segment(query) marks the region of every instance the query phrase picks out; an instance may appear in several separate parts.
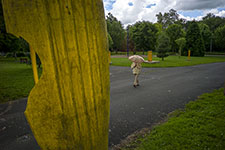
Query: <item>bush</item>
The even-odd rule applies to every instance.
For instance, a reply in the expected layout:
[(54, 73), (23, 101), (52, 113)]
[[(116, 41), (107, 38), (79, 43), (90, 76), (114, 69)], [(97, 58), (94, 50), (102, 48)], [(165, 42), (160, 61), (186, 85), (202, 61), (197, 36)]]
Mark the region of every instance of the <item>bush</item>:
[(26, 56), (24, 52), (16, 52), (16, 56), (19, 57), (25, 57)]
[(7, 58), (12, 57), (14, 57), (13, 53), (7, 53), (6, 56)]

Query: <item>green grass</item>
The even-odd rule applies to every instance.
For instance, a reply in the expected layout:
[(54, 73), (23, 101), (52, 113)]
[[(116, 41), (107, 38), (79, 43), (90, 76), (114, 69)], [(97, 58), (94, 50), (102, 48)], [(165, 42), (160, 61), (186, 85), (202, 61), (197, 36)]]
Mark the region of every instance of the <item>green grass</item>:
[(225, 52), (205, 52), (205, 55), (225, 55)]
[(143, 138), (136, 139), (136, 142), (128, 144), (137, 148), (127, 148), (125, 147), (121, 150), (224, 150), (225, 148), (225, 97), (223, 94), (223, 88), (222, 88), (211, 93), (204, 94), (195, 101), (193, 101), (186, 105), (185, 109), (176, 111), (170, 114), (168, 121), (164, 123), (153, 128), (149, 134)]
[[(0, 57), (0, 103), (6, 102), (12, 100), (19, 99), (17, 98), (27, 97), (30, 91), (34, 85), (32, 68), (31, 65), (23, 64), (19, 64), (19, 58), (16, 62), (14, 58), (8, 58)], [(187, 61), (187, 57), (181, 57), (179, 60), (179, 56), (170, 56), (166, 58), (165, 57), (165, 61), (160, 61), (160, 63), (158, 64), (143, 64), (144, 67), (169, 67), (184, 66), (195, 65), (205, 63), (220, 62), (225, 61), (225, 57), (191, 57), (191, 61)], [(123, 66), (130, 66), (131, 62), (126, 58), (111, 58), (112, 62), (112, 65)], [(161, 60), (158, 58), (153, 58), (153, 60)], [(39, 77), (41, 73), (41, 71), (40, 70), (39, 73)]]
[[(189, 66), (201, 64), (211, 63), (220, 62), (225, 62), (225, 57), (214, 57), (210, 56), (206, 57), (191, 57), (191, 60), (189, 61), (188, 62), (187, 57), (183, 56), (180, 57), (180, 58), (177, 56), (169, 56), (163, 59), (165, 60), (163, 61), (159, 58), (155, 57), (154, 56), (153, 61), (160, 61), (160, 63), (154, 64), (149, 64), (143, 63), (142, 66), (145, 67), (174, 67)], [(131, 61), (128, 60), (128, 58), (111, 58), (112, 64), (110, 65), (119, 66), (129, 66), (131, 65)], [(146, 57), (145, 59), (147, 59)]]
[(1, 57), (0, 60), (0, 103), (6, 102), (12, 100), (14, 100), (20, 98), (27, 97), (30, 91), (34, 85), (33, 74), (32, 68), (31, 65), (23, 64), (21, 64), (13, 58), (5, 58)]
[[(127, 53), (128, 52), (124, 52), (118, 51), (117, 53), (115, 52), (111, 52), (111, 55), (125, 55), (126, 57)], [(138, 52), (137, 51), (135, 55), (143, 55), (143, 52), (139, 51)], [(145, 50), (144, 55), (148, 55), (148, 52), (146, 51)], [(134, 55), (133, 52), (129, 52), (129, 55)], [(158, 54), (156, 52), (152, 52), (154, 56), (155, 55)]]

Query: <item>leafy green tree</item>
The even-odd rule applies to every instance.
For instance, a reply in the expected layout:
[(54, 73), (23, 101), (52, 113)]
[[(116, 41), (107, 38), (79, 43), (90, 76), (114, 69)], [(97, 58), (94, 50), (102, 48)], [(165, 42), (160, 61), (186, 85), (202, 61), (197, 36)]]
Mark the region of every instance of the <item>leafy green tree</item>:
[(180, 38), (174, 41), (176, 42), (176, 43), (179, 47), (179, 58), (182, 54), (182, 48), (183, 50), (186, 44), (186, 40), (183, 36), (182, 38)]
[(186, 53), (187, 55), (187, 50), (191, 50), (191, 55), (194, 56), (204, 56), (205, 52), (205, 48), (203, 39), (201, 34), (200, 29), (196, 21), (191, 21), (193, 22), (189, 25), (186, 36)]
[(118, 51), (118, 50), (122, 50), (124, 49), (126, 45), (124, 45), (125, 41), (126, 37), (125, 39), (126, 34), (125, 30), (124, 30), (122, 25), (120, 21), (116, 20), (118, 19), (116, 18), (110, 13), (109, 13), (106, 18), (107, 18), (106, 20), (108, 33), (109, 33), (112, 39), (113, 43), (112, 49)]
[(200, 30), (204, 43), (206, 51), (210, 51), (210, 41), (212, 36), (212, 32), (210, 30), (209, 26), (203, 23), (199, 23), (199, 26)]
[(162, 24), (162, 25), (165, 30), (168, 26), (173, 24), (180, 21), (179, 18), (179, 14), (175, 11), (177, 10), (171, 9), (170, 8), (169, 12), (162, 14), (160, 11), (159, 14), (156, 14), (157, 20), (158, 23)]
[(29, 50), (29, 45), (24, 39), (20, 37), (21, 38), (18, 38), (15, 36), (11, 34), (5, 33), (0, 33), (0, 52), (6, 53), (10, 52), (15, 54), (14, 55), (18, 52), (28, 52)]
[(108, 38), (109, 50), (112, 51), (113, 45), (113, 41), (109, 33), (108, 34)]
[(172, 52), (178, 52), (179, 47), (178, 46), (176, 42), (175, 41), (175, 40), (185, 36), (185, 31), (183, 30), (181, 25), (175, 24), (173, 24), (169, 26), (166, 30), (166, 32), (170, 39), (170, 43)]
[(168, 53), (170, 49), (170, 40), (166, 33), (165, 32), (161, 32), (161, 33), (158, 38), (157, 41), (157, 48), (156, 46), (157, 53), (157, 57), (162, 58), (162, 61), (164, 61), (164, 58), (168, 56), (169, 56)]
[(153, 24), (147, 21), (144, 21), (140, 22), (136, 22), (134, 25), (130, 26), (129, 32), (130, 38), (133, 42), (135, 46), (135, 49), (144, 51), (147, 50), (155, 50), (156, 40), (156, 35), (158, 31), (157, 27)]
[(225, 25), (222, 27), (220, 27), (215, 30), (215, 34), (214, 35), (216, 44), (218, 47), (219, 48), (223, 51), (225, 51)]
[(214, 33), (215, 30), (219, 27), (221, 27), (225, 25), (225, 18), (224, 18), (217, 16), (213, 15), (215, 14), (209, 13), (204, 17), (203, 16), (203, 20), (200, 22), (202, 22), (208, 25), (212, 33)]
[(5, 23), (3, 15), (2, 4), (0, 0), (0, 52), (7, 53), (9, 52), (14, 53), (15, 56), (16, 52), (23, 51), (27, 51), (25, 52), (29, 51), (29, 46), (27, 42), (24, 39), (20, 38), (22, 37), (18, 38), (15, 36), (11, 34), (7, 33), (6, 32)]

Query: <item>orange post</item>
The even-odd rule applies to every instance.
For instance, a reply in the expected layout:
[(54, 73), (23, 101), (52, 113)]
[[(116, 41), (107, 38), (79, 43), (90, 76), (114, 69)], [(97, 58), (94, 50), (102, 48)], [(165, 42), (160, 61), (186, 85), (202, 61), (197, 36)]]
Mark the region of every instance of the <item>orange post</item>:
[(148, 61), (152, 61), (152, 51), (148, 51)]
[(188, 50), (188, 59), (190, 62), (190, 58), (191, 52), (192, 51)]

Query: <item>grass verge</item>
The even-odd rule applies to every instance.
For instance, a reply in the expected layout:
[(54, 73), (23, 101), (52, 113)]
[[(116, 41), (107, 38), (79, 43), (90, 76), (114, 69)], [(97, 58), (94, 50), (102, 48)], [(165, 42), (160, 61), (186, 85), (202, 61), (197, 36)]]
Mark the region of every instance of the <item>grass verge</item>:
[[(33, 74), (32, 68), (31, 65), (23, 64), (20, 63), (13, 58), (2, 58), (1, 56), (0, 61), (0, 103), (3, 103), (8, 101), (13, 100), (20, 98), (27, 97), (30, 91), (34, 85)], [(39, 76), (41, 74), (40, 70), (39, 72)]]
[[(225, 57), (214, 57), (210, 56), (200, 57), (191, 57), (191, 60), (189, 61), (188, 62), (187, 57), (183, 56), (180, 57), (180, 58), (177, 56), (169, 56), (164, 59), (164, 61), (161, 61), (161, 59), (156, 57), (153, 58), (153, 61), (160, 61), (160, 63), (152, 64), (143, 63), (142, 66), (145, 67), (174, 67), (189, 66), (203, 64), (219, 62), (225, 62)], [(112, 64), (110, 65), (117, 66), (129, 66), (131, 65), (131, 61), (128, 60), (128, 58), (111, 58)], [(146, 58), (145, 58), (146, 60), (148, 59)]]
[(215, 90), (211, 93), (207, 93), (202, 95), (195, 101), (193, 101), (187, 104), (184, 110), (178, 110), (172, 113), (168, 117), (168, 121), (164, 123), (153, 128), (144, 138), (140, 136), (130, 143), (119, 149), (124, 150), (224, 150), (225, 148), (225, 101), (225, 97), (223, 94), (223, 88), (219, 89), (220, 90)]

